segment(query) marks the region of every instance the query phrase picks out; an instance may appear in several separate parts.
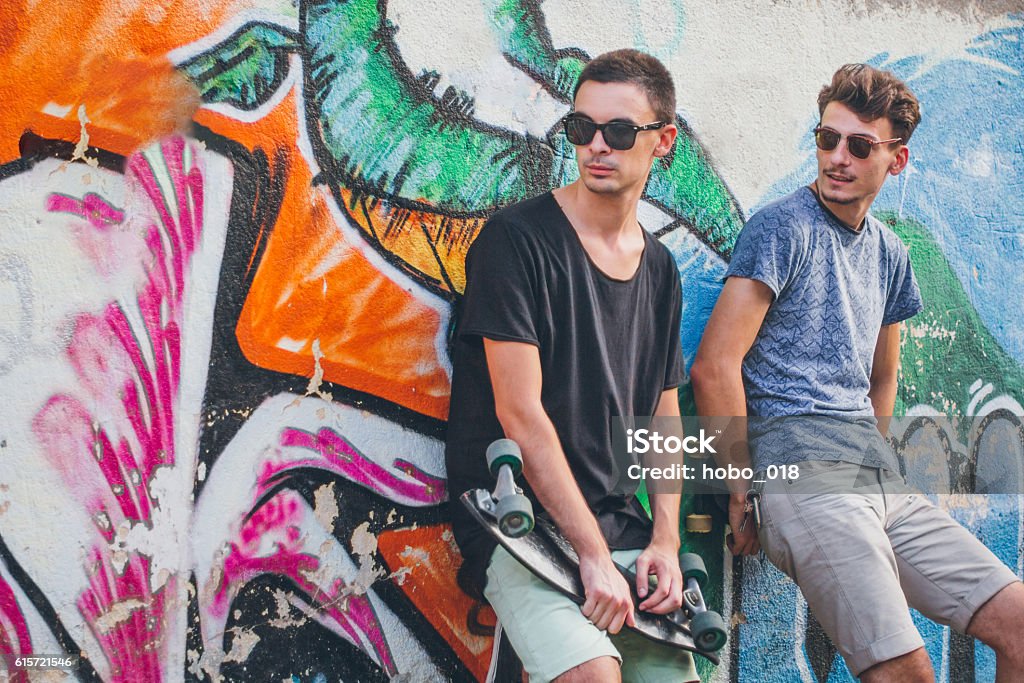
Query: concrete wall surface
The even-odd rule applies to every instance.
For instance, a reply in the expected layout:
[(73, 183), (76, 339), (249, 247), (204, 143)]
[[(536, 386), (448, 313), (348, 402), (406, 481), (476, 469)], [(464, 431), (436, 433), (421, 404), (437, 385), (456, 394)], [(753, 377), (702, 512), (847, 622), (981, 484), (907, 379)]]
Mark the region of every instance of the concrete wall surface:
[[(971, 530), (1020, 576), (1024, 559), (1024, 407), (1024, 7), (1017, 1), (749, 0), (160, 0), (6, 0), (0, 8), (0, 573), (0, 655), (80, 654), (75, 673), (32, 671), (0, 663), (0, 680), (255, 681), (484, 680), (492, 652), (493, 612), (458, 589), (442, 449), (452, 369), (447, 349), (454, 305), (464, 286), (465, 251), (494, 209), (575, 179), (572, 149), (560, 131), (576, 75), (590, 57), (623, 45), (645, 49), (665, 61), (677, 81), (679, 141), (673, 157), (653, 170), (639, 217), (675, 254), (684, 288), (682, 348), (691, 363), (739, 231), (750, 213), (813, 178), (817, 92), (841, 63), (863, 61), (895, 71), (918, 93), (924, 112), (906, 173), (888, 181), (874, 209), (907, 243), (927, 307), (905, 328), (895, 444), (909, 478)], [(711, 568), (708, 596), (734, 627), (720, 667), (700, 666), (706, 681), (849, 681), (848, 671), (792, 583), (765, 562), (731, 560), (718, 519), (710, 535), (685, 534)], [(994, 680), (993, 652), (914, 613), (941, 682)], [(921, 449), (944, 453), (947, 469), (915, 459)]]

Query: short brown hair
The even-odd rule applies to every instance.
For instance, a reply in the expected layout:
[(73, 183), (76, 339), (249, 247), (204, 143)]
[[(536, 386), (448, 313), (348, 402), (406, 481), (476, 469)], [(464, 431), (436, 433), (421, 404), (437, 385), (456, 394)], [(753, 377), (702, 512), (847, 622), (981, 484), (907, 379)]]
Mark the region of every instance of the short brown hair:
[(902, 144), (907, 144), (921, 118), (919, 103), (906, 84), (889, 71), (880, 70), (866, 64), (858, 63), (842, 65), (835, 73), (830, 84), (823, 87), (818, 96), (819, 115), (823, 115), (826, 106), (831, 102), (837, 102), (845, 105), (864, 121), (871, 121), (884, 117), (890, 121), (895, 136), (901, 138)]
[(573, 93), (574, 100), (583, 83), (589, 80), (601, 83), (627, 83), (637, 86), (645, 95), (659, 120), (674, 124), (676, 103), (674, 83), (666, 67), (656, 58), (648, 54), (632, 49), (620, 49), (600, 55), (589, 62), (581, 72)]

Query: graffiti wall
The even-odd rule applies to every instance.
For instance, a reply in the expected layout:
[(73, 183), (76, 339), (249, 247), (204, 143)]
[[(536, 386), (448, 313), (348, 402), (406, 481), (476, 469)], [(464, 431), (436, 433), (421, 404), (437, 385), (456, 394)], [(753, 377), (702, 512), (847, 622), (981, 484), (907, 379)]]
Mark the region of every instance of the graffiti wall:
[[(744, 217), (812, 177), (816, 92), (842, 62), (865, 61), (894, 70), (917, 92), (925, 110), (906, 173), (888, 183), (875, 208), (909, 246), (927, 308), (906, 328), (895, 444), (910, 480), (928, 491), (1020, 574), (1024, 560), (1024, 407), (1024, 192), (1024, 10), (1014, 3), (885, 2), (752, 3), (675, 0), (227, 0), (72, 3), (22, 0), (0, 9), (0, 415), (0, 655), (59, 654), (81, 657), (73, 676), (80, 681), (484, 680), (492, 655), (494, 613), (458, 588), (442, 452), (451, 370), (447, 349), (454, 305), (464, 287), (464, 254), (495, 209), (575, 179), (572, 148), (559, 131), (577, 74), (592, 56), (623, 45), (648, 50), (669, 64), (679, 88), (679, 146), (653, 169), (639, 217), (675, 254), (684, 288), (683, 349), (691, 361)], [(731, 560), (717, 520), (710, 534), (687, 533), (684, 542), (703, 553), (713, 574), (708, 597), (731, 619), (733, 640), (721, 666), (701, 671), (715, 681), (844, 681), (850, 676), (792, 584), (766, 563)], [(992, 680), (995, 658), (987, 648), (916, 616), (941, 681)], [(948, 472), (919, 464), (913, 455), (923, 448), (948, 453)], [(0, 665), (0, 678), (27, 682), (29, 673)]]

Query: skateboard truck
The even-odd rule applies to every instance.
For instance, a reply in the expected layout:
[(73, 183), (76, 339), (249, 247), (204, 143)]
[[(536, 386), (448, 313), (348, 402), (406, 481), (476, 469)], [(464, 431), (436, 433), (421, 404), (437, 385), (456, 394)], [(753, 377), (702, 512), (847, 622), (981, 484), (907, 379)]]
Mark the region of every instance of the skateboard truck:
[(683, 601), (685, 610), (690, 616), (690, 628), (695, 644), (699, 650), (706, 652), (716, 652), (724, 646), (727, 640), (727, 630), (723, 618), (716, 612), (709, 610), (704, 601), (701, 588), (707, 582), (707, 572), (702, 557), (693, 553), (680, 553), (679, 558), (680, 567), (684, 580)]
[[(679, 564), (684, 581), (682, 609), (665, 616), (670, 620), (682, 627), (690, 630), (696, 649), (703, 653), (715, 653), (724, 646), (728, 637), (725, 622), (719, 614), (708, 609), (703, 598), (702, 589), (707, 580), (707, 571), (702, 558), (694, 553), (680, 552), (679, 557)], [(636, 581), (636, 574), (621, 565), (617, 565), (620, 571), (633, 585)], [(657, 583), (653, 575), (648, 583), (652, 590), (656, 589)]]
[(480, 499), (481, 506), (496, 517), (500, 532), (512, 538), (518, 538), (531, 532), (534, 526), (534, 518), (532, 504), (515, 482), (515, 478), (521, 473), (523, 464), (521, 450), (514, 440), (500, 438), (489, 445), (486, 452), (488, 468), (497, 481), (494, 491), (489, 495), (481, 491)]

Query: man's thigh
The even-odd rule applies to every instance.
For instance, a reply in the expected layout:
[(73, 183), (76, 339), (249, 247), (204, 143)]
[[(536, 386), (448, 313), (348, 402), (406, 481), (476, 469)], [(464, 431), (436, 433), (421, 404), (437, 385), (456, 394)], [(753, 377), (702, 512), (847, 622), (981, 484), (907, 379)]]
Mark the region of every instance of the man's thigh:
[(982, 543), (961, 525), (919, 493), (911, 492), (887, 496), (888, 534), (895, 554), (901, 582), (909, 604), (934, 621), (964, 632), (976, 612), (991, 598), (1008, 585), (1020, 579)]
[[(499, 546), (494, 552), (487, 573), (488, 580), (484, 593), (494, 610), (531, 681), (549, 681), (561, 674), (594, 658), (608, 656), (616, 658), (622, 665), (623, 680), (641, 683), (664, 681), (698, 681), (692, 657), (685, 651), (659, 646), (626, 630), (614, 637), (598, 629), (582, 614), (578, 605), (548, 586)], [(612, 554), (620, 563), (631, 564), (640, 551), (616, 551)]]
[[(798, 480), (776, 480), (767, 484), (761, 499), (762, 525), (759, 535), (763, 549), (770, 560), (796, 582), (815, 616), (844, 658), (855, 676), (872, 666), (923, 647), (923, 640), (913, 624), (898, 576), (897, 562), (884, 528), (884, 500), (877, 487), (861, 493), (852, 493), (858, 466), (839, 463), (806, 468), (807, 474), (821, 476), (819, 470), (827, 473), (828, 477), (805, 476), (803, 467)], [(832, 485), (823, 479), (834, 478)]]

